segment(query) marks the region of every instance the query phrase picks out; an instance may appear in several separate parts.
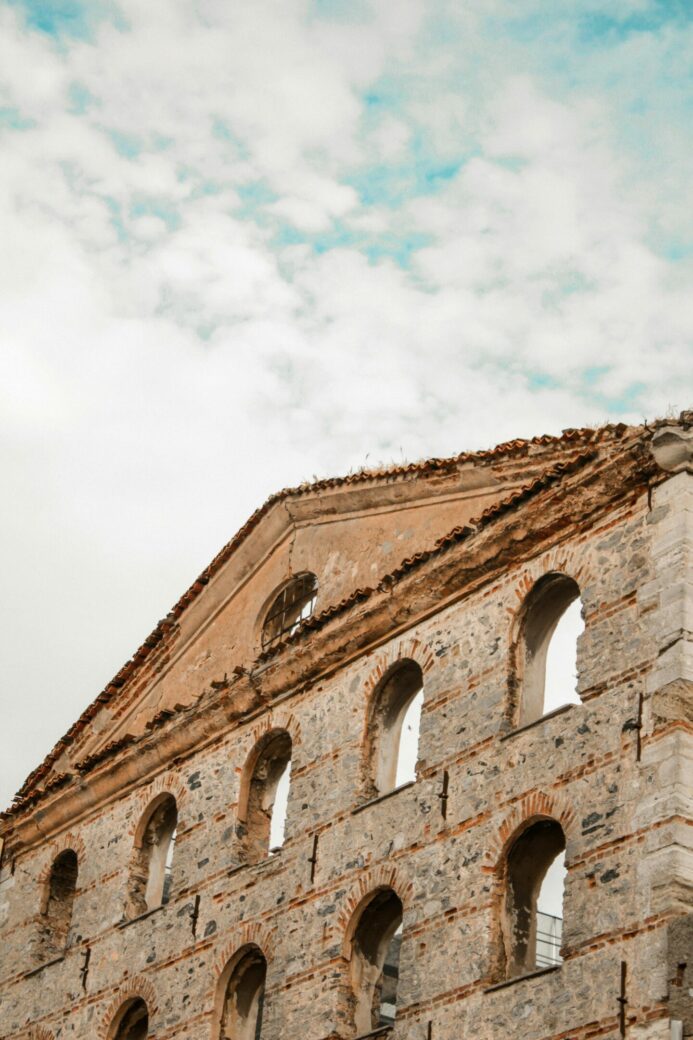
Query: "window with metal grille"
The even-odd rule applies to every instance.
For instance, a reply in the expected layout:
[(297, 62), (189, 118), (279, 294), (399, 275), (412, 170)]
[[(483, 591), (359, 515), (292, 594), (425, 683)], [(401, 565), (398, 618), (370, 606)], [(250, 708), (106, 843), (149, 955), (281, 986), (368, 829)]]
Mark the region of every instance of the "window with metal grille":
[(507, 855), (505, 875), (506, 885), (504, 914), (505, 920), (502, 930), (505, 953), (505, 974), (508, 979), (561, 963), (563, 900), (566, 874), (565, 861), (565, 836), (561, 826), (555, 819), (545, 818), (537, 821), (524, 830), (512, 844)]
[(284, 637), (294, 632), (303, 621), (312, 615), (317, 597), (318, 584), (316, 576), (311, 573), (305, 573), (297, 576), (284, 586), (274, 601), (264, 621), (262, 636), (262, 644), (265, 649), (273, 645)]

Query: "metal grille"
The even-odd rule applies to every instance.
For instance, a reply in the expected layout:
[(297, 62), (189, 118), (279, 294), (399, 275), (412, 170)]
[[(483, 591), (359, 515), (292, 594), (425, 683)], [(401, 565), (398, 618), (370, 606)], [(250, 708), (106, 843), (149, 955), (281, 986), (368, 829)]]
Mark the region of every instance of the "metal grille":
[(562, 963), (560, 951), (562, 940), (562, 929), (563, 919), (541, 912), (537, 912), (536, 953), (536, 968), (550, 967)]
[(304, 620), (312, 615), (317, 596), (317, 579), (314, 574), (307, 573), (298, 576), (283, 588), (275, 600), (264, 622), (262, 638), (263, 649), (270, 647), (286, 635), (294, 632)]

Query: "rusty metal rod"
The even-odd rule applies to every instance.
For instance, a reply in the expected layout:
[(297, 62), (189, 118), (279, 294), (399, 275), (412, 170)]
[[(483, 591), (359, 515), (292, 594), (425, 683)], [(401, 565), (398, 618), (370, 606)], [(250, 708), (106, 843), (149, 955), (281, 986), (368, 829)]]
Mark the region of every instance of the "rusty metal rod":
[(317, 862), (317, 853), (319, 837), (317, 833), (313, 837), (312, 855), (308, 859), (308, 861), (311, 865), (310, 879), (311, 883), (314, 881)]
[(449, 795), (448, 796), (449, 778), (449, 773), (447, 769), (443, 773), (442, 789), (438, 794), (441, 804), (441, 814), (444, 821), (447, 817), (447, 807)]
[(627, 963), (621, 960), (620, 971), (620, 994), (618, 998), (619, 1008), (619, 1032), (621, 1040), (625, 1040), (626, 1036), (626, 1016), (627, 994), (626, 990), (627, 976)]
[(196, 938), (197, 923), (199, 918), (199, 911), (201, 898), (198, 893), (195, 897), (194, 905), (191, 911), (191, 926), (193, 938)]
[(88, 977), (91, 954), (91, 948), (87, 946), (84, 951), (84, 957), (81, 969), (80, 970), (82, 990), (86, 992), (87, 977)]

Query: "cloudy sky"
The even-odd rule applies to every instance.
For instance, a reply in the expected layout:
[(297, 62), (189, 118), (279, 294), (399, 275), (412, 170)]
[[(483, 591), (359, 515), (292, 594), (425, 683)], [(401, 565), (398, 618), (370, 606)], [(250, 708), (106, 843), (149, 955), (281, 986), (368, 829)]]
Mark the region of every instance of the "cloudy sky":
[(0, 447), (3, 462), (2, 797), (3, 802), (266, 494), (282, 486), (359, 467), (491, 445), (506, 438), (613, 420), (635, 421), (692, 405), (693, 241), (692, 113), (693, 9), (687, 0), (253, 0), (11, 0), (0, 5)]

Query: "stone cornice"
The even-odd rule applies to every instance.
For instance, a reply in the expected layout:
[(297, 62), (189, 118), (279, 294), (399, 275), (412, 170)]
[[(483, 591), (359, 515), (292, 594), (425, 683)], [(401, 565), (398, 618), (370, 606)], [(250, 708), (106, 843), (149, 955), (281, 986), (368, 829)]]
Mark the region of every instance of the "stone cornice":
[(286, 489), (271, 496), (221, 550), (132, 656), (21, 786), (19, 797), (30, 795), (56, 770), (65, 769), (61, 756), (84, 741), (88, 727), (104, 707), (141, 695), (148, 686), (148, 676), (169, 667), (176, 653), (220, 601), (220, 578), (231, 566), (239, 582), (245, 581), (262, 556), (297, 523), (312, 522), (319, 513), (337, 515), (364, 504), (371, 509), (374, 502), (393, 504), (427, 496), (426, 485), (430, 482), (429, 492), (451, 481), (470, 488), (476, 484), (494, 484), (496, 472), (511, 469), (514, 483), (528, 470), (545, 467), (552, 458), (559, 459), (589, 446), (601, 448), (626, 436), (641, 435), (641, 429), (618, 424), (603, 427), (565, 430), (561, 436), (541, 436), (526, 440), (518, 439), (484, 450), (441, 459), (430, 459), (411, 464), (359, 472)]
[(404, 562), (373, 589), (363, 590), (351, 602), (304, 627), (272, 657), (235, 671), (231, 679), (212, 684), (193, 706), (155, 720), (146, 735), (124, 741), (92, 762), (79, 763), (82, 774), (58, 779), (7, 815), (1, 829), (7, 837), (7, 855), (12, 856), (74, 824), (199, 749), (220, 739), (237, 725), (245, 723), (272, 704), (324, 679), (353, 660), (498, 578), (509, 566), (530, 558), (594, 522), (601, 515), (635, 500), (652, 481), (662, 479), (649, 451), (649, 445), (639, 430), (636, 437), (625, 438), (601, 457), (596, 451), (583, 452), (487, 512), (475, 523), (452, 532), (429, 551)]

